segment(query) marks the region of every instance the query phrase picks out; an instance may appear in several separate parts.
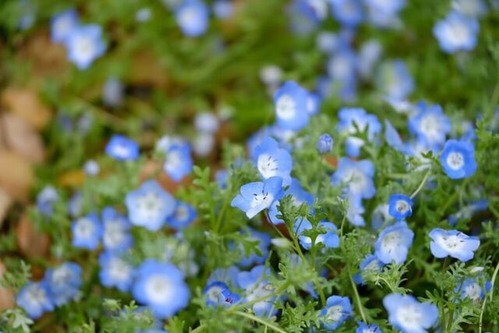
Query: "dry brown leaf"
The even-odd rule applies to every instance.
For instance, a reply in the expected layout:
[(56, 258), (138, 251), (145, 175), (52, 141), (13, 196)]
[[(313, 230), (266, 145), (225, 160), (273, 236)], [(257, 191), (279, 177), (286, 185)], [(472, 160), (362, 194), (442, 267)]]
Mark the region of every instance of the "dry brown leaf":
[(12, 198), (10, 196), (4, 189), (0, 188), (0, 227), (1, 227), (9, 209), (13, 202)]
[(51, 118), (51, 110), (44, 105), (35, 91), (25, 88), (16, 88), (10, 87), (3, 92), (1, 99), (7, 110), (16, 114), (32, 125), (37, 129), (42, 129), (47, 125)]
[(45, 154), (44, 146), (40, 134), (36, 132), (33, 126), (15, 114), (8, 114), (0, 115), (0, 137), (4, 139), (0, 146), (5, 149), (15, 150), (28, 161), (32, 163), (40, 163), (44, 160)]
[(82, 185), (85, 179), (85, 175), (83, 171), (81, 170), (74, 170), (66, 172), (65, 173), (58, 177), (58, 184), (61, 186), (77, 186)]
[(150, 53), (146, 52), (142, 52), (132, 58), (131, 73), (131, 77), (129, 78), (129, 82), (134, 84), (141, 85), (151, 85), (164, 88), (168, 85), (168, 80), (164, 66), (160, 63), (156, 57)]
[(25, 213), (19, 221), (16, 230), (16, 236), (19, 248), (23, 254), (29, 258), (40, 257), (45, 256), (48, 252), (50, 244), (49, 237), (36, 229), (28, 218), (28, 217)]
[(15, 152), (2, 149), (0, 149), (0, 186), (14, 199), (22, 201), (26, 201), (29, 196), (29, 192), (34, 179), (33, 171), (31, 165), (22, 156)]
[[(15, 298), (14, 293), (12, 290), (5, 288), (0, 287), (0, 312), (6, 309), (13, 308), (15, 304)], [(6, 270), (5, 266), (1, 260), (0, 263), (0, 276), (1, 278)]]

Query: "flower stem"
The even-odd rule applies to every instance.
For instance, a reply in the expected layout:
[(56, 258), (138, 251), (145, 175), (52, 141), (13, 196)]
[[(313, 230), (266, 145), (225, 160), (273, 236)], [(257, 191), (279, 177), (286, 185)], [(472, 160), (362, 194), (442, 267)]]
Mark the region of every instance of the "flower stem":
[(264, 325), (269, 328), (276, 332), (282, 333), (286, 333), (287, 332), (270, 322), (258, 317), (248, 313), (240, 311), (236, 311), (235, 314), (245, 317), (249, 319), (257, 322)]
[(360, 295), (359, 294), (351, 273), (349, 270), (349, 276), (352, 286), (359, 311), (364, 323), (368, 323), (367, 322), (363, 309), (363, 306), (360, 299)]
[(422, 189), (426, 183), (427, 180), (430, 174), (430, 171), (432, 170), (428, 170), (424, 176), (420, 184), (416, 190), (410, 195), (410, 198), (413, 199)]
[[(492, 276), (491, 281), (490, 296), (491, 302), (493, 299), (493, 297), (495, 285), (495, 279), (496, 279), (499, 272), (499, 262), (496, 266), (496, 267)], [(487, 301), (487, 297), (485, 297), (482, 306), (479, 319), (479, 333), (482, 333), (483, 320), (483, 316), (485, 309)]]

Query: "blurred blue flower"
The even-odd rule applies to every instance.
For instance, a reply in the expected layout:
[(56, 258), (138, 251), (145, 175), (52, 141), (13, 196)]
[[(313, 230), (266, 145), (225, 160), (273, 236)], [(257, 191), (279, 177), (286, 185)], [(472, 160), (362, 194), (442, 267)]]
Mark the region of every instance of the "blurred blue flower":
[[(291, 196), (291, 202), (294, 207), (299, 207), (303, 204), (308, 205), (309, 211), (313, 211), (314, 196), (310, 193), (304, 190), (300, 182), (296, 178), (292, 178), (291, 183), (284, 193), (284, 196)], [(280, 214), (278, 210), (278, 205), (280, 204), (280, 200), (276, 200), (270, 205), (268, 212), (268, 217), (273, 224), (285, 223), (284, 221), (276, 216)]]
[(54, 304), (49, 294), (48, 287), (45, 282), (30, 282), (22, 288), (17, 296), (16, 301), (17, 305), (25, 310), (28, 316), (32, 319), (36, 319), (40, 317), (43, 313), (51, 311), (54, 309)]
[(380, 233), (375, 244), (375, 254), (382, 263), (387, 264), (394, 262), (398, 265), (402, 264), (406, 260), (409, 248), (411, 247), (414, 237), (414, 232), (409, 228), (405, 222), (398, 222), (393, 225), (385, 228)]
[(346, 140), (346, 152), (349, 157), (358, 157), (360, 154), (360, 149), (366, 143), (363, 139), (353, 136), (355, 133), (367, 130), (367, 138), (370, 142), (374, 142), (381, 130), (381, 124), (376, 116), (368, 113), (362, 108), (353, 108), (345, 107), (340, 109), (338, 114), (339, 120), (337, 127), (339, 132), (343, 134), (350, 134)]
[(456, 11), (450, 11), (445, 18), (437, 22), (433, 29), (433, 33), (439, 43), (440, 48), (447, 53), (455, 53), (459, 51), (470, 51), (474, 49), (477, 43), (477, 38), (479, 30), (479, 24), (476, 19), (462, 14)]
[(178, 182), (186, 176), (192, 172), (193, 167), (193, 163), (190, 146), (188, 143), (178, 145), (176, 144), (171, 146), (166, 153), (165, 160), (163, 165), (163, 169), (170, 178), (176, 182)]
[(441, 106), (437, 104), (431, 105), (422, 102), (418, 104), (417, 111), (409, 118), (408, 125), (409, 130), (413, 135), (417, 135), (419, 141), (423, 144), (431, 149), (439, 149), (444, 143), (447, 135), (451, 130), (451, 121), (443, 112)]
[(378, 260), (377, 256), (373, 254), (369, 254), (362, 260), (359, 266), (360, 272), (354, 275), (353, 279), (356, 284), (360, 284), (362, 285), (364, 284), (364, 280), (362, 276), (362, 272), (381, 272), (382, 269), (384, 265), (380, 260)]
[(82, 284), (82, 268), (77, 264), (73, 262), (67, 262), (57, 267), (48, 269), (45, 274), (44, 279), (48, 288), (53, 303), (57, 306), (61, 306), (78, 297), (80, 293), (80, 288)]
[(360, 198), (367, 199), (371, 198), (375, 195), (376, 191), (373, 180), (374, 172), (374, 164), (369, 160), (364, 160), (356, 161), (343, 157), (339, 161), (336, 171), (331, 178), (331, 183), (336, 186), (344, 186), (344, 194), (350, 198)]
[(53, 212), (53, 205), (59, 200), (59, 196), (56, 190), (53, 186), (48, 185), (43, 188), (41, 192), (38, 193), (36, 201), (37, 208), (43, 215), (47, 216), (51, 216)]
[(83, 248), (91, 250), (95, 250), (98, 246), (103, 233), (103, 229), (101, 224), (96, 213), (91, 213), (86, 216), (81, 217), (72, 223), (71, 229), (72, 231), (72, 245), (77, 248)]
[(379, 90), (384, 94), (385, 98), (396, 100), (404, 100), (411, 94), (414, 89), (414, 81), (404, 61), (400, 60), (391, 60), (393, 61), (384, 62), (379, 68), (375, 82)]
[[(323, 244), (325, 248), (335, 248), (339, 247), (340, 240), (337, 234), (337, 228), (332, 222), (322, 221), (317, 224), (317, 229), (321, 229), (326, 231), (318, 234), (315, 240), (314, 245)], [(304, 249), (308, 250), (313, 246), (311, 237), (304, 235), (304, 232), (312, 229), (312, 225), (308, 219), (304, 218), (299, 218), (294, 224), (294, 230), (298, 238), (300, 243)]]
[(274, 104), (276, 116), (276, 123), (279, 128), (295, 131), (303, 129), (309, 123), (309, 114), (307, 111), (307, 103), (309, 96), (309, 92), (293, 81), (287, 81), (274, 93)]
[(367, 324), (363, 322), (359, 321), (357, 321), (358, 326), (355, 332), (356, 333), (382, 333), (382, 330), (375, 324)]
[(349, 27), (354, 27), (361, 23), (364, 17), (363, 9), (361, 0), (329, 0), (331, 7), (331, 11), (332, 15), (341, 25)]
[(458, 179), (467, 178), (473, 175), (477, 169), (477, 165), (474, 156), (474, 147), (472, 143), (466, 141), (448, 140), (445, 144), (440, 159), (444, 171), (447, 176), (452, 179)]
[(478, 248), (480, 244), (479, 238), (474, 236), (469, 236), (457, 230), (446, 230), (439, 228), (435, 228), (429, 232), (430, 239), (431, 237), (430, 249), (433, 255), (437, 258), (444, 258), (448, 256), (455, 258), (463, 262), (469, 261), (474, 257), (474, 253)]
[(99, 274), (99, 278), (103, 286), (110, 288), (114, 287), (123, 292), (129, 292), (131, 288), (135, 271), (133, 266), (118, 255), (118, 254), (107, 251), (100, 253), (98, 260), (100, 268)]
[(239, 287), (243, 290), (243, 297), (242, 301), (243, 303), (261, 300), (252, 304), (252, 309), (256, 316), (272, 316), (277, 311), (274, 307), (275, 296), (271, 296), (274, 290), (274, 289), (267, 279), (271, 272), (263, 264), (255, 267), (248, 272), (243, 271), (239, 273), (237, 279)]
[(343, 297), (334, 295), (327, 298), (326, 302), (326, 306), (320, 311), (320, 315), (319, 319), (325, 329), (330, 330), (334, 330), (340, 326), (344, 322), (352, 315), (352, 307), (350, 301), (348, 297)]
[(236, 303), (240, 300), (240, 296), (231, 292), (228, 286), (224, 282), (218, 281), (213, 281), (215, 282), (208, 283), (206, 287), (204, 288), (203, 293), (205, 295), (208, 306), (215, 306), (220, 305), (226, 307), (231, 306)]
[(109, 107), (118, 107), (123, 104), (124, 96), (124, 88), (122, 82), (118, 78), (114, 77), (109, 77), (106, 81), (103, 87), (102, 94), (102, 99), (104, 104)]
[(239, 262), (239, 266), (247, 267), (256, 264), (263, 264), (268, 257), (270, 242), (271, 244), (271, 238), (269, 234), (264, 232), (260, 232), (255, 230), (251, 228), (248, 228), (248, 231), (242, 231), (241, 234), (244, 235), (250, 235), (246, 238), (258, 242), (258, 252), (253, 251), (246, 256), (245, 251), (243, 245), (239, 243), (236, 245), (240, 245), (240, 250), (243, 256)]
[(132, 160), (136, 160), (139, 156), (139, 147), (137, 143), (133, 140), (121, 135), (116, 134), (112, 136), (105, 149), (106, 154), (115, 159), (121, 161)]
[(76, 65), (81, 70), (88, 68), (94, 60), (103, 55), (106, 50), (106, 45), (102, 37), (102, 30), (100, 26), (92, 24), (90, 25), (84, 25), (76, 27), (72, 29), (66, 39), (65, 43), (68, 50), (68, 59)]
[(191, 37), (196, 37), (201, 35), (205, 33), (208, 27), (209, 21), (209, 9), (203, 1), (199, 0), (183, 0), (180, 4), (175, 10), (175, 15), (177, 23), (179, 27), (186, 36)]
[(130, 232), (131, 223), (128, 219), (117, 212), (114, 208), (107, 207), (102, 210), (103, 232), (103, 246), (106, 251), (115, 252), (123, 252), (132, 247), (134, 240), (132, 235)]
[(195, 208), (191, 205), (185, 202), (177, 201), (174, 213), (167, 218), (166, 223), (169, 226), (177, 230), (181, 230), (187, 227), (196, 219), (197, 215)]
[(79, 20), (77, 11), (73, 8), (64, 11), (59, 13), (52, 18), (51, 23), (51, 28), (50, 32), (51, 36), (51, 40), (55, 43), (65, 43), (72, 32), (75, 29), (79, 26)]
[(389, 315), (388, 320), (392, 326), (403, 333), (424, 333), (436, 323), (438, 316), (438, 308), (434, 305), (428, 302), (422, 303), (418, 302), (413, 296), (394, 293), (384, 296), (383, 303)]

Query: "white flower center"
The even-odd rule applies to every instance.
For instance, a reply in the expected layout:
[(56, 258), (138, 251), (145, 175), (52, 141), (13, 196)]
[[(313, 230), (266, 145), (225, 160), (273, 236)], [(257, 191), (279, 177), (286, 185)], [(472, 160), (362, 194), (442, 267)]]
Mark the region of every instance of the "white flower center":
[(225, 299), (222, 294), (223, 288), (219, 286), (213, 286), (208, 290), (207, 294), (207, 298), (211, 301), (215, 303), (222, 303), (226, 300)]
[(170, 280), (166, 277), (162, 275), (154, 275), (149, 277), (146, 284), (145, 290), (147, 297), (151, 303), (155, 304), (167, 303), (174, 297), (175, 291)]
[(76, 52), (81, 58), (86, 59), (91, 58), (95, 52), (94, 51), (94, 44), (93, 40), (87, 37), (79, 37), (75, 44), (75, 48)]
[(349, 171), (346, 178), (349, 186), (350, 194), (354, 194), (362, 192), (366, 185), (366, 179), (365, 175), (357, 170), (354, 169)]
[(341, 318), (343, 314), (342, 312), (343, 308), (341, 305), (337, 305), (330, 307), (327, 311), (326, 315), (327, 319), (335, 322), (341, 319)]
[(464, 23), (458, 22), (453, 21), (447, 24), (446, 35), (449, 40), (454, 45), (461, 45), (470, 39), (470, 31)]
[(267, 207), (269, 207), (273, 201), (273, 195), (269, 194), (269, 193), (262, 190), (261, 193), (254, 193), (253, 195), (253, 199), (251, 202), (251, 208), (262, 206)]
[(476, 301), (480, 300), (481, 296), (481, 289), (480, 287), (476, 282), (465, 287), (464, 291), (464, 295), (474, 301)]
[(45, 290), (36, 285), (30, 288), (27, 294), (26, 300), (30, 303), (31, 307), (35, 308), (42, 307), (43, 305), (47, 300), (47, 294)]
[(123, 226), (119, 220), (114, 220), (106, 223), (105, 227), (105, 231), (103, 239), (104, 245), (111, 248), (120, 245), (123, 241), (126, 235), (125, 230)]
[(175, 212), (175, 219), (179, 221), (185, 221), (189, 215), (187, 207), (183, 206), (181, 206), (177, 208)]
[(69, 280), (71, 276), (71, 272), (67, 267), (63, 266), (54, 270), (52, 275), (51, 282), (56, 286), (58, 286), (65, 283)]
[(411, 208), (409, 204), (404, 200), (397, 200), (395, 204), (395, 207), (397, 211), (401, 214), (405, 214), (406, 212), (410, 211)]
[(178, 168), (182, 165), (182, 161), (180, 155), (181, 154), (177, 151), (171, 151), (167, 153), (166, 162), (165, 160), (165, 165), (168, 170), (172, 170), (172, 171)]
[(464, 244), (464, 240), (457, 235), (445, 236), (447, 235), (443, 236), (442, 235), (441, 242), (439, 242), (444, 244), (440, 244), (448, 250), (451, 251), (458, 249)]
[(114, 258), (109, 264), (107, 268), (109, 276), (110, 276), (112, 280), (117, 281), (122, 281), (127, 280), (132, 272), (132, 269), (130, 265), (121, 259), (117, 258)]
[(276, 175), (279, 168), (278, 161), (270, 155), (266, 154), (261, 154), (258, 158), (257, 164), (259, 172), (260, 172), (265, 179), (269, 178)]
[(296, 109), (296, 103), (294, 99), (290, 96), (288, 95), (283, 95), (277, 100), (276, 107), (276, 111), (278, 118), (280, 118), (284, 120), (288, 120), (294, 118), (297, 110)]
[(401, 238), (398, 232), (390, 232), (384, 237), (381, 243), (381, 247), (383, 252), (387, 252), (390, 254), (397, 251), (397, 250), (400, 246)]
[(149, 192), (137, 199), (135, 203), (136, 208), (144, 218), (146, 220), (157, 220), (164, 205), (157, 193), (153, 192)]
[(198, 12), (195, 8), (191, 7), (187, 7), (182, 10), (179, 14), (179, 20), (183, 25), (187, 25), (196, 23), (198, 20)]
[(462, 153), (456, 152), (453, 152), (449, 153), (446, 159), (446, 162), (449, 167), (454, 170), (458, 170), (462, 168), (464, 164), (464, 158)]
[(77, 221), (75, 231), (77, 238), (86, 239), (90, 238), (94, 235), (95, 231), (95, 227), (93, 221), (87, 218), (82, 218)]
[(408, 328), (410, 327), (414, 328), (419, 327), (423, 317), (419, 309), (413, 305), (409, 305), (407, 306), (397, 308), (396, 313), (396, 318), (397, 316), (399, 322), (403, 325), (404, 328)]
[(435, 142), (433, 141), (438, 141), (442, 134), (440, 130), (438, 118), (437, 120), (436, 117), (432, 115), (426, 115), (421, 121), (419, 125), (419, 129), (430, 141)]

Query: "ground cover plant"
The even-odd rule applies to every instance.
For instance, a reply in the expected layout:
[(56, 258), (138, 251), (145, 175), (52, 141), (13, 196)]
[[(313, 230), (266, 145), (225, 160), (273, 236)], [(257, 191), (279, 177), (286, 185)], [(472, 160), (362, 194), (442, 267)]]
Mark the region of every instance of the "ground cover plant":
[[(499, 3), (493, 0), (411, 1), (342, 0), (242, 1), (235, 0), (89, 1), (8, 0), (0, 4), (1, 51), (2, 131), (0, 192), (10, 206), (1, 226), (0, 253), (0, 332), (498, 332), (499, 212)], [(19, 174), (36, 174), (18, 188)]]

